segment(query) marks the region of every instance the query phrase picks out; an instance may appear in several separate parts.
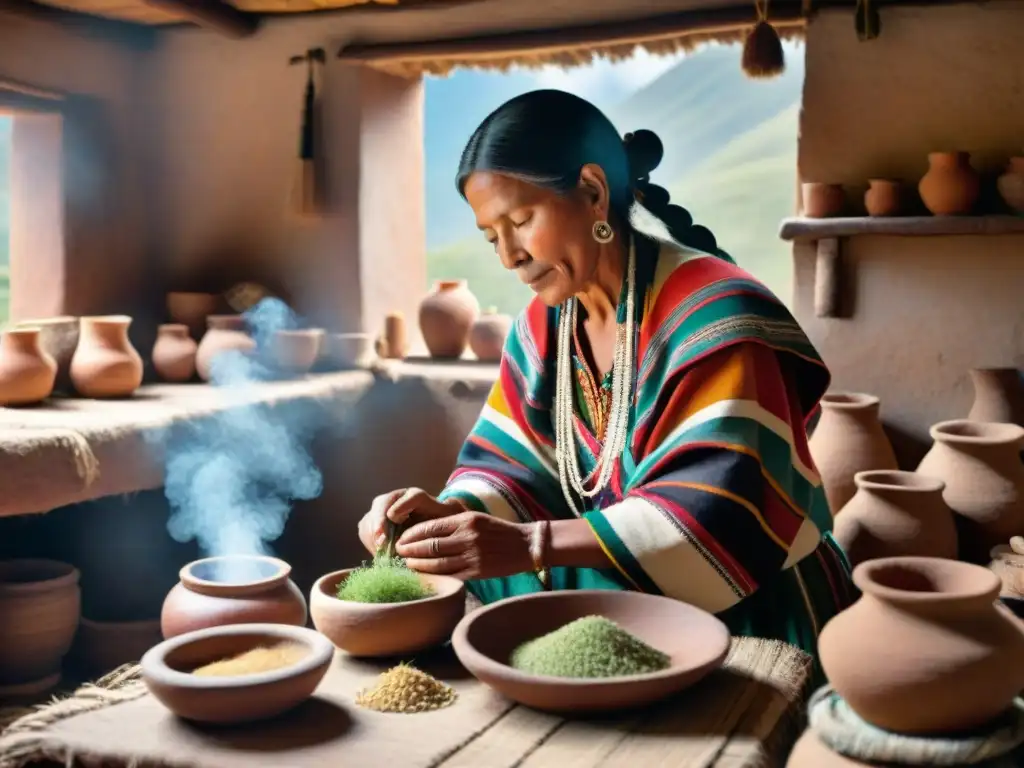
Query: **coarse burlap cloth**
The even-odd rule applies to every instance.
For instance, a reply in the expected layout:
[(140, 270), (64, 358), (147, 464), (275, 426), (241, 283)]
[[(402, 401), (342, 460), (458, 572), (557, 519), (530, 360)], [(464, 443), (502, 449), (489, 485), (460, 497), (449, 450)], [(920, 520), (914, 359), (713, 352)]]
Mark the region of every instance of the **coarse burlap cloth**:
[(620, 716), (586, 720), (568, 720), (515, 705), (464, 673), (448, 650), (413, 662), (454, 686), (460, 695), (454, 706), (434, 712), (408, 715), (369, 712), (353, 705), (356, 692), (373, 684), (385, 665), (355, 660), (340, 653), (313, 698), (278, 719), (250, 726), (202, 727), (175, 718), (147, 693), (137, 668), (128, 668), (12, 722), (0, 736), (0, 768), (18, 768), (47, 758), (63, 765), (102, 766), (106, 768), (302, 768), (337, 766), (360, 768), (585, 768), (640, 768), (658, 765), (700, 768), (781, 768), (801, 723), (802, 704), (811, 669), (810, 658), (799, 649), (777, 641), (737, 637), (723, 668), (683, 694), (652, 708)]

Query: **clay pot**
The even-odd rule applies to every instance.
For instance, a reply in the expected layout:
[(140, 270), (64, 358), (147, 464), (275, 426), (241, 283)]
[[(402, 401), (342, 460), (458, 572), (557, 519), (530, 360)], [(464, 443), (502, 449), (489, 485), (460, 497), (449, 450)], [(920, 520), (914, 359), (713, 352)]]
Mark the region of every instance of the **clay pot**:
[(943, 500), (942, 494), (945, 484), (940, 480), (900, 470), (874, 470), (856, 473), (854, 480), (858, 490), (835, 520), (834, 534), (853, 565), (874, 558), (906, 555), (957, 558), (957, 535), (952, 513)]
[(273, 363), (279, 370), (294, 374), (300, 374), (308, 372), (316, 362), (320, 354), (324, 333), (323, 329), (299, 329), (295, 330), (280, 330), (273, 333), (270, 340), (270, 351)]
[(112, 622), (90, 620), (83, 615), (69, 659), (73, 659), (75, 670), (87, 675), (91, 679), (107, 673), (125, 664), (138, 662), (149, 649), (163, 640), (159, 620)]
[(327, 334), (325, 338), (321, 358), (330, 368), (344, 370), (368, 367), (373, 360), (374, 354), (372, 339), (369, 334), (359, 333), (340, 333), (336, 334)]
[(201, 336), (206, 327), (207, 318), (220, 310), (224, 305), (224, 300), (220, 294), (193, 292), (172, 292), (167, 294), (166, 300), (169, 317), (173, 323), (186, 325), (191, 335), (197, 339)]
[(802, 199), (802, 211), (804, 216), (810, 218), (829, 218), (839, 216), (845, 207), (846, 203), (845, 193), (841, 185), (815, 182), (806, 182), (801, 185)]
[(55, 393), (70, 394), (73, 390), (70, 375), (70, 364), (78, 344), (80, 329), (80, 318), (69, 316), (44, 318), (21, 321), (16, 324), (15, 328), (39, 328), (39, 344), (44, 351), (54, 358), (57, 365), (57, 373), (54, 389)]
[(134, 393), (142, 383), (143, 373), (143, 360), (128, 338), (128, 329), (133, 319), (127, 316), (81, 317), (79, 343), (72, 360), (70, 374), (75, 390), (82, 396), (90, 398), (106, 398), (127, 397)]
[(476, 297), (471, 293), (465, 280), (443, 280), (437, 282), (429, 295), (421, 302), (419, 310), (419, 321), (420, 329), (427, 347), (432, 357), (453, 359), (458, 358), (464, 353), (469, 339), (470, 331), (479, 314), (480, 308)]
[(198, 346), (195, 363), (198, 376), (205, 381), (210, 381), (213, 362), (218, 356), (226, 352), (235, 351), (247, 354), (256, 350), (256, 342), (249, 334), (245, 318), (240, 315), (216, 315), (207, 317), (208, 329)]
[(880, 179), (871, 179), (869, 183), (869, 188), (865, 195), (864, 201), (866, 210), (869, 216), (876, 217), (888, 217), (900, 215), (902, 208), (902, 185), (896, 181)]
[(46, 560), (21, 559), (0, 561), (0, 698), (15, 697), (43, 692), (56, 686), (61, 676), (61, 661), (71, 647), (80, 618), (79, 571), (72, 566), (61, 562)]
[(871, 764), (866, 763), (846, 757), (832, 750), (822, 742), (813, 729), (808, 728), (795, 743), (784, 768), (872, 768)]
[(434, 594), (424, 599), (402, 603), (372, 604), (341, 600), (336, 597), (338, 590), (354, 568), (328, 573), (316, 581), (310, 593), (310, 611), (313, 625), (338, 648), (355, 656), (370, 657), (385, 657), (409, 654), (444, 644), (464, 614), (466, 602), (464, 583), (454, 577), (420, 574), (421, 580), (434, 588)]
[(821, 402), (821, 416), (809, 441), (810, 452), (821, 478), (832, 514), (836, 515), (856, 492), (855, 475), (860, 471), (898, 469), (895, 453), (879, 419), (879, 398), (870, 394), (856, 393), (830, 393), (823, 396)]
[(991, 550), (989, 568), (1001, 578), (1002, 587), (1000, 596), (1017, 600), (1024, 599), (1024, 537), (1016, 536), (1011, 539), (1009, 544), (999, 544)]
[(1015, 157), (1010, 159), (1007, 171), (997, 179), (997, 187), (1001, 197), (1012, 210), (1018, 213), (1024, 213), (1024, 157)]
[(376, 351), (381, 358), (390, 359), (404, 359), (408, 353), (408, 342), (407, 329), (404, 315), (399, 312), (389, 313), (385, 318), (384, 332), (377, 342)]
[[(326, 638), (307, 628), (267, 624), (249, 624), (244, 626), (218, 627), (188, 633), (160, 643), (143, 656), (140, 664), (142, 677), (151, 694), (172, 712), (180, 717), (197, 722), (225, 724), (264, 720), (283, 713), (310, 698), (327, 672), (334, 657), (334, 648)], [(212, 662), (234, 657), (258, 647), (274, 646), (281, 643), (296, 643), (304, 646), (309, 653), (294, 665), (270, 671), (227, 677), (211, 677), (190, 674), (193, 670)]]
[(918, 187), (921, 198), (928, 210), (936, 215), (963, 215), (971, 212), (980, 194), (980, 177), (970, 164), (969, 152), (934, 152), (928, 155), (930, 168), (921, 180)]
[(224, 556), (197, 560), (183, 567), (179, 574), (180, 581), (168, 594), (163, 604), (161, 616), (161, 628), (165, 639), (202, 628), (247, 623), (267, 623), (303, 626), (307, 619), (306, 601), (290, 577), (291, 566), (276, 558), (260, 556)]
[(3, 332), (0, 336), (0, 406), (20, 406), (36, 404), (47, 398), (53, 390), (58, 366), (53, 358), (42, 349), (39, 342), (40, 330), (33, 328), (16, 328)]
[(977, 368), (970, 371), (970, 375), (974, 388), (975, 397), (967, 417), (971, 421), (1013, 423), (1024, 427), (1024, 387), (1019, 369), (1013, 368)]
[(924, 734), (967, 730), (984, 724), (1005, 712), (1024, 687), (1024, 634), (1014, 618), (995, 604), (1000, 588), (999, 578), (987, 568), (946, 559), (901, 557), (876, 559), (859, 565), (853, 570), (853, 580), (864, 594), (855, 604), (830, 620), (819, 635), (819, 659), (833, 687), (859, 716), (878, 727), (899, 733)]
[(195, 375), (195, 362), (198, 345), (189, 334), (189, 328), (184, 324), (166, 324), (158, 326), (158, 333), (152, 354), (152, 362), (157, 373), (164, 381), (181, 383), (188, 381)]
[(510, 316), (498, 313), (496, 308), (492, 307), (485, 311), (482, 315), (472, 326), (469, 339), (470, 348), (480, 361), (497, 362), (501, 360), (506, 339), (512, 328), (513, 320)]
[(1013, 424), (952, 420), (933, 425), (930, 432), (935, 442), (918, 467), (918, 473), (942, 479), (946, 485), (943, 496), (948, 506), (961, 518), (957, 520), (960, 533), (960, 556), (973, 562), (985, 562), (991, 548), (1024, 531), (1024, 466), (1019, 455), (1024, 436), (1024, 428)]

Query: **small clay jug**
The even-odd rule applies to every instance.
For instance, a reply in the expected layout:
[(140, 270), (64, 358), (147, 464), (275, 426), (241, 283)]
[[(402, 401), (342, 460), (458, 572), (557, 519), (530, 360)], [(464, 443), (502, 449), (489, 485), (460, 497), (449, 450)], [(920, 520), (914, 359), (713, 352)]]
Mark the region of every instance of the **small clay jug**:
[(274, 366), (280, 371), (291, 374), (300, 374), (308, 372), (318, 360), (320, 354), (325, 331), (321, 329), (296, 329), (292, 330), (279, 330), (273, 333), (270, 340), (270, 352)]
[(82, 396), (90, 398), (108, 398), (127, 397), (134, 393), (142, 383), (143, 373), (143, 360), (128, 338), (128, 330), (133, 318), (126, 316), (81, 317), (79, 343), (71, 363), (70, 373), (75, 390)]
[(71, 648), (79, 622), (80, 610), (79, 571), (71, 565), (51, 560), (20, 559), (0, 561), (0, 698), (14, 698), (44, 692), (54, 687), (60, 681), (62, 660)]
[(0, 338), (0, 406), (22, 406), (36, 404), (46, 399), (52, 393), (56, 377), (57, 363), (40, 346), (40, 332), (38, 328), (15, 328), (4, 332)]
[(498, 313), (496, 307), (489, 307), (472, 326), (469, 339), (470, 348), (479, 360), (489, 362), (496, 362), (501, 360), (505, 342), (512, 328), (513, 319), (508, 315)]
[(1018, 213), (1024, 213), (1024, 156), (1020, 157), (1014, 157), (1010, 159), (1007, 171), (998, 178), (997, 187), (1001, 197), (1012, 210)]
[(400, 312), (393, 312), (385, 316), (384, 331), (377, 349), (377, 353), (380, 357), (388, 359), (404, 359), (408, 353), (408, 339), (407, 328), (404, 315)]
[(161, 629), (165, 639), (198, 629), (242, 623), (268, 623), (304, 626), (307, 619), (306, 600), (290, 578), (291, 566), (278, 558), (259, 556), (223, 556), (197, 560), (185, 566), (179, 573), (180, 582), (166, 595), (161, 614)]
[(207, 318), (226, 306), (222, 295), (212, 293), (192, 292), (172, 292), (167, 294), (166, 299), (168, 314), (173, 324), (183, 324), (188, 327), (190, 335), (195, 339), (199, 339), (205, 330)]
[(160, 378), (169, 382), (180, 383), (189, 381), (195, 375), (195, 362), (198, 344), (191, 338), (188, 325), (177, 323), (160, 325), (152, 354), (153, 366)]
[(845, 193), (841, 185), (816, 182), (806, 182), (801, 185), (802, 203), (802, 212), (805, 217), (812, 218), (829, 218), (838, 216), (842, 213), (846, 203)]
[(73, 387), (70, 376), (70, 364), (77, 347), (80, 333), (80, 319), (69, 315), (18, 321), (16, 328), (39, 328), (39, 341), (41, 348), (53, 358), (57, 365), (57, 374), (53, 393), (66, 394), (73, 394)]
[(855, 474), (856, 493), (835, 520), (834, 534), (853, 566), (873, 558), (908, 555), (957, 558), (957, 535), (952, 513), (943, 500), (942, 494), (945, 484), (940, 480), (911, 472), (896, 470), (872, 470)]
[(898, 216), (902, 211), (902, 185), (897, 181), (878, 179), (871, 179), (869, 183), (869, 188), (864, 197), (865, 208), (869, 216), (876, 217), (887, 217)]
[(208, 329), (198, 346), (195, 363), (198, 375), (203, 381), (210, 381), (213, 362), (217, 356), (229, 351), (236, 351), (248, 354), (256, 350), (256, 343), (249, 333), (245, 318), (240, 315), (214, 315), (207, 318)]
[(466, 280), (441, 280), (436, 283), (433, 289), (421, 303), (419, 309), (419, 325), (426, 345), (432, 357), (452, 359), (459, 358), (465, 351), (473, 324), (479, 316), (480, 308), (476, 297), (471, 293)]
[(1013, 423), (1024, 427), (1024, 384), (1019, 370), (1015, 368), (976, 368), (969, 371), (974, 390), (974, 399), (967, 417), (971, 421)]
[(879, 558), (857, 565), (852, 578), (863, 595), (853, 606), (835, 616), (822, 630), (818, 643), (820, 661), (832, 686), (851, 708), (866, 721), (885, 730), (909, 734), (930, 734), (965, 731), (985, 724), (1007, 711), (1024, 686), (1024, 632), (1010, 613), (995, 603), (1001, 587), (999, 578), (987, 568), (947, 559), (911, 557)]
[(960, 558), (978, 563), (986, 562), (991, 548), (1024, 531), (1024, 466), (1019, 455), (1024, 436), (1024, 428), (1015, 424), (951, 420), (934, 425), (929, 432), (935, 442), (918, 467), (918, 473), (942, 479), (946, 485), (943, 496), (947, 504), (958, 516), (957, 523), (960, 536)]
[(892, 446), (879, 419), (879, 397), (862, 393), (830, 393), (823, 396), (821, 402), (821, 416), (809, 441), (810, 452), (822, 480), (831, 512), (835, 517), (856, 492), (855, 476), (858, 472), (873, 470), (897, 470), (898, 466)]
[(932, 152), (928, 157), (930, 167), (919, 183), (919, 192), (922, 200), (929, 211), (935, 215), (963, 215), (971, 213), (980, 194), (981, 185), (979, 174), (971, 167), (969, 152)]

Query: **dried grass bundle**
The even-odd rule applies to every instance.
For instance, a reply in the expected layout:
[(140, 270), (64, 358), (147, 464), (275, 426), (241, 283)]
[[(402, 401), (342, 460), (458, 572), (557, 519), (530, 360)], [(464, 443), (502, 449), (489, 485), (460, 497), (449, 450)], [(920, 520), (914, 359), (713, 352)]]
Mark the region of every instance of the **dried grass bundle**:
[(742, 55), (742, 69), (749, 77), (763, 79), (777, 76), (785, 71), (785, 57), (779, 33), (767, 19), (768, 7), (768, 0), (755, 0), (759, 20), (745, 38)]

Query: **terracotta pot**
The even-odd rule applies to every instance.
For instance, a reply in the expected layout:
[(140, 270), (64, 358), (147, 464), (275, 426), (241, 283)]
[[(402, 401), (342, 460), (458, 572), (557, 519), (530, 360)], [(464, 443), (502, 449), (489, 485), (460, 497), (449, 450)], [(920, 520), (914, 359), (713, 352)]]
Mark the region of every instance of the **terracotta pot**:
[(1024, 466), (1019, 455), (1024, 436), (1024, 428), (1013, 424), (952, 420), (933, 425), (930, 432), (935, 442), (918, 467), (918, 473), (942, 479), (946, 484), (943, 496), (947, 504), (961, 518), (957, 521), (960, 532), (960, 556), (973, 562), (985, 562), (991, 548), (1024, 531)]
[(191, 335), (197, 339), (202, 335), (206, 327), (207, 318), (216, 313), (224, 306), (225, 302), (220, 294), (195, 292), (170, 292), (166, 296), (167, 308), (169, 317), (173, 323), (186, 325)]
[(128, 329), (133, 319), (127, 316), (81, 317), (79, 343), (71, 363), (70, 373), (75, 390), (82, 396), (90, 398), (106, 398), (127, 397), (134, 393), (142, 383), (143, 373), (143, 360), (128, 338)]
[(835, 520), (834, 534), (853, 565), (875, 558), (906, 555), (957, 558), (957, 535), (952, 513), (943, 500), (942, 494), (945, 484), (940, 480), (900, 470), (874, 470), (856, 473), (854, 480), (858, 490)]
[(61, 317), (43, 318), (21, 321), (16, 324), (16, 328), (38, 328), (40, 332), (39, 341), (41, 348), (53, 358), (57, 365), (57, 374), (53, 392), (68, 394), (74, 392), (70, 377), (70, 364), (78, 344), (80, 329), (79, 318), (71, 316), (59, 316)]
[(157, 339), (152, 352), (152, 362), (157, 373), (164, 381), (181, 383), (189, 381), (195, 375), (195, 362), (198, 345), (189, 334), (189, 328), (184, 324), (165, 324), (159, 326)]
[(902, 185), (897, 181), (878, 179), (871, 179), (869, 183), (869, 188), (865, 195), (864, 201), (866, 210), (869, 216), (876, 217), (887, 217), (900, 215), (902, 208)]
[(1012, 210), (1018, 213), (1024, 213), (1024, 157), (1015, 157), (1010, 159), (1009, 166), (1006, 172), (997, 179), (997, 187), (1001, 197)]
[(273, 333), (270, 340), (270, 351), (273, 363), (279, 370), (294, 374), (300, 374), (308, 372), (316, 362), (320, 354), (324, 333), (323, 329), (300, 329), (296, 330), (280, 330)]
[(491, 307), (474, 323), (471, 329), (469, 340), (470, 348), (480, 361), (496, 362), (501, 360), (506, 339), (511, 331), (513, 320), (509, 315), (499, 314), (496, 308)]
[(972, 421), (1013, 423), (1024, 427), (1024, 387), (1019, 369), (1013, 368), (977, 368), (970, 371), (975, 396), (967, 418)]
[(809, 441), (811, 454), (822, 480), (832, 514), (836, 515), (856, 492), (855, 475), (860, 471), (898, 469), (895, 453), (879, 419), (879, 398), (870, 394), (856, 393), (830, 393), (823, 396), (821, 403), (821, 416)]
[(208, 329), (198, 346), (195, 363), (198, 376), (205, 381), (210, 381), (213, 362), (218, 356), (226, 352), (235, 351), (247, 354), (256, 350), (256, 343), (249, 333), (245, 318), (240, 315), (218, 315), (207, 317)]
[(818, 646), (821, 664), (835, 690), (864, 720), (886, 730), (914, 734), (937, 733), (965, 730), (984, 724), (1005, 712), (1024, 687), (1024, 632), (1013, 618), (995, 602), (1000, 589), (999, 578), (987, 568), (946, 559), (903, 557), (877, 559), (856, 566), (852, 579), (864, 594), (855, 604), (829, 621), (820, 634)]
[(18, 328), (4, 331), (0, 337), (0, 406), (20, 406), (36, 404), (44, 400), (52, 393), (56, 377), (57, 365), (53, 358), (42, 349), (39, 342), (40, 330), (35, 328)]
[(163, 640), (159, 620), (112, 622), (90, 620), (82, 616), (72, 651), (69, 658), (73, 660), (75, 668), (92, 679), (107, 673), (124, 664), (137, 663), (149, 649)]
[(346, 569), (327, 574), (317, 580), (311, 590), (309, 604), (313, 625), (338, 648), (355, 656), (370, 657), (384, 657), (408, 654), (444, 644), (464, 614), (466, 603), (466, 590), (463, 582), (453, 577), (421, 574), (421, 580), (434, 588), (434, 594), (428, 598), (403, 603), (371, 604), (340, 600), (335, 595), (353, 569)]
[(384, 331), (377, 348), (377, 353), (380, 357), (390, 359), (403, 359), (407, 356), (409, 347), (407, 329), (404, 315), (398, 311), (387, 315), (385, 319)]
[(165, 639), (206, 627), (248, 623), (267, 623), (303, 626), (307, 619), (306, 601), (290, 577), (291, 566), (277, 558), (258, 556), (225, 556), (197, 560), (185, 566), (179, 573), (180, 581), (169, 593), (164, 601), (161, 616), (161, 629)]
[(419, 310), (419, 321), (420, 329), (427, 347), (432, 357), (439, 358), (459, 358), (465, 351), (472, 326), (479, 314), (480, 308), (476, 297), (471, 293), (466, 280), (443, 280), (437, 282), (429, 295), (421, 302)]
[(971, 213), (980, 194), (980, 177), (970, 164), (970, 157), (968, 152), (934, 152), (928, 155), (930, 168), (919, 183), (919, 192), (922, 200), (929, 211), (936, 215), (962, 215)]
[(330, 368), (344, 370), (368, 367), (373, 360), (374, 354), (372, 338), (369, 334), (361, 333), (338, 333), (325, 336), (321, 358)]
[(795, 743), (784, 768), (872, 768), (871, 764), (852, 759), (835, 752), (825, 745), (811, 728), (807, 728)]
[(846, 203), (845, 193), (841, 185), (815, 182), (806, 182), (801, 185), (803, 216), (810, 218), (829, 218), (839, 216), (845, 207)]
[(999, 544), (991, 550), (989, 568), (1001, 578), (1002, 587), (1000, 596), (1017, 600), (1024, 599), (1024, 537), (1016, 536), (1011, 539), (1009, 544)]
[[(140, 665), (143, 679), (151, 694), (172, 712), (180, 717), (197, 722), (225, 724), (264, 720), (283, 713), (309, 698), (323, 679), (333, 659), (334, 649), (328, 640), (310, 629), (270, 624), (250, 624), (243, 626), (219, 627), (188, 633), (160, 643), (143, 656)], [(234, 657), (258, 647), (274, 646), (280, 643), (298, 643), (309, 653), (291, 666), (266, 672), (232, 676), (228, 678), (193, 675), (191, 671), (212, 662)]]
[(79, 571), (71, 565), (49, 560), (23, 559), (0, 561), (0, 697), (43, 692), (57, 685), (60, 679), (61, 662), (71, 647), (80, 618)]

